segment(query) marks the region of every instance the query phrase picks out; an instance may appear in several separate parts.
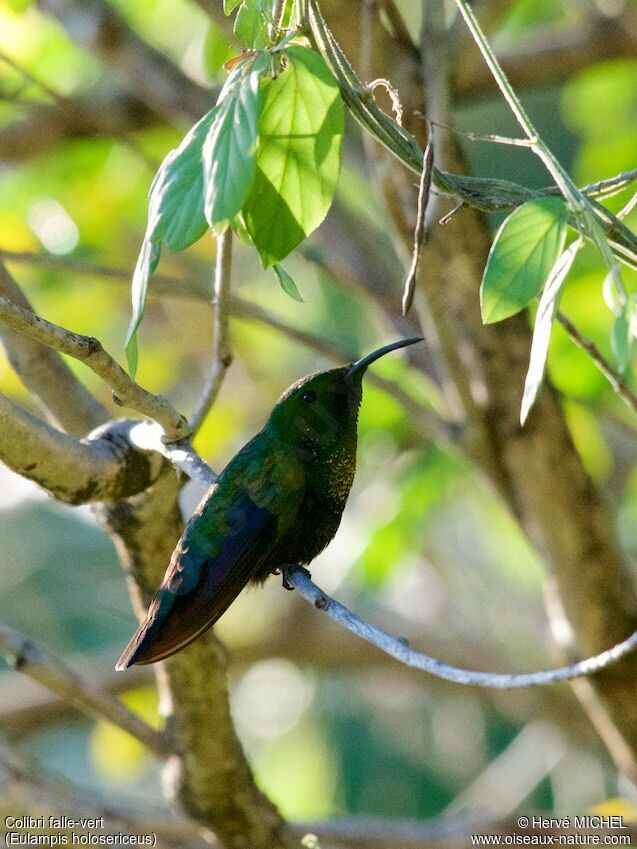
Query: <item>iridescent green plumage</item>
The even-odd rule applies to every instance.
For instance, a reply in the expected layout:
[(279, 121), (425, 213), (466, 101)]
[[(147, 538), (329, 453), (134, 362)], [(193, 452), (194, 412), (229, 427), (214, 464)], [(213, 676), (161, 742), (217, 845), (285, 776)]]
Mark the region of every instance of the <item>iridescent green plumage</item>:
[(311, 375), (292, 385), (278, 400), (264, 428), (237, 453), (207, 493), (189, 521), (171, 559), (166, 575), (149, 609), (147, 618), (130, 642), (116, 666), (121, 670), (135, 663), (151, 663), (164, 658), (187, 646), (218, 619), (250, 580), (262, 583), (272, 572), (289, 563), (308, 564), (330, 542), (338, 528), (355, 473), (358, 411), (362, 397), (362, 377), (368, 364), (388, 351), (419, 340), (415, 339), (389, 345), (353, 365)]

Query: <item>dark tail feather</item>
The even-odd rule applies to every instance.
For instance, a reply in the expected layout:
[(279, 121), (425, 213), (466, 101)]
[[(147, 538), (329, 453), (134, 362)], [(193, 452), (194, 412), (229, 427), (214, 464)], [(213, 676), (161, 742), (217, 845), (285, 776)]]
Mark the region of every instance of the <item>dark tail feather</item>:
[(165, 588), (160, 589), (151, 604), (145, 621), (132, 638), (116, 664), (116, 670), (121, 671), (135, 664), (150, 664), (166, 658), (190, 644), (213, 625), (228, 608), (251, 578), (253, 565), (250, 561), (234, 563), (234, 568), (224, 574), (222, 569), (209, 568), (202, 570), (205, 576), (189, 594), (177, 595)]
[(116, 665), (116, 670), (123, 670), (134, 664), (149, 664), (168, 657), (191, 643), (216, 622), (262, 565), (267, 557), (276, 534), (277, 518), (268, 510), (257, 506), (246, 494), (225, 516), (230, 529), (224, 536), (222, 548), (214, 555), (208, 557), (200, 553), (202, 547), (188, 542), (196, 529), (196, 523), (187, 529), (174, 554), (163, 583), (150, 606), (146, 620), (132, 638)]

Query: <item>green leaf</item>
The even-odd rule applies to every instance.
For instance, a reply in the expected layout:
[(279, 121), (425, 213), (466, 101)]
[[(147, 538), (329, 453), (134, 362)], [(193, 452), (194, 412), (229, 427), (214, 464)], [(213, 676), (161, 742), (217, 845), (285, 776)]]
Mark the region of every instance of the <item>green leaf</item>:
[(207, 222), (218, 232), (222, 231), (242, 208), (254, 179), (255, 171), (255, 155), (257, 140), (257, 123), (262, 103), (260, 91), (260, 77), (270, 65), (268, 54), (261, 54), (248, 65), (244, 61), (233, 70), (222, 91), (218, 107), (219, 111), (203, 146), (205, 193), (204, 209)]
[(203, 211), (203, 192), (202, 147), (207, 134), (220, 107), (214, 107), (186, 135), (179, 147), (169, 152), (160, 166), (149, 191), (149, 210), (147, 227), (133, 277), (132, 290), (133, 313), (126, 337), (126, 353), (130, 372), (134, 376), (137, 366), (137, 350), (136, 333), (143, 316), (149, 280), (158, 265), (163, 243), (173, 251), (180, 251), (197, 241), (207, 229), (207, 224)]
[(215, 106), (191, 129), (177, 149), (170, 152), (161, 165), (150, 189), (149, 218), (146, 237), (156, 241), (160, 240), (173, 251), (181, 251), (195, 242), (205, 233), (207, 226), (204, 210), (203, 148), (206, 137), (220, 110), (220, 106)]
[(288, 272), (279, 264), (275, 264), (273, 268), (277, 276), (282, 289), (289, 296), (293, 299), (299, 302), (305, 302), (299, 291), (297, 286), (294, 280)]
[(528, 371), (526, 377), (520, 415), (520, 424), (524, 425), (529, 412), (534, 403), (542, 383), (548, 351), (552, 325), (566, 278), (574, 260), (577, 252), (582, 247), (582, 242), (579, 238), (569, 246), (559, 258), (552, 269), (540, 300), (536, 316)]
[(234, 10), (243, 0), (223, 0), (223, 10), (225, 15), (229, 16)]
[(242, 44), (249, 49), (260, 49), (267, 46), (270, 42), (268, 26), (270, 20), (269, 9), (270, 3), (266, 0), (244, 0), (237, 14), (234, 25), (233, 32)]
[(629, 326), (629, 330), (631, 341), (637, 340), (637, 293), (633, 293), (628, 296)]
[(267, 267), (282, 260), (322, 222), (331, 204), (338, 178), (343, 130), (343, 106), (337, 84), (323, 60), (316, 52), (302, 46), (293, 46), (286, 49), (287, 67), (278, 77), (264, 86), (265, 99), (259, 122), (259, 145), (257, 154), (255, 180), (243, 210), (246, 226), (259, 252), (263, 266)]
[(567, 211), (562, 199), (549, 197), (526, 202), (511, 213), (500, 227), (491, 248), (483, 276), (480, 293), (483, 323), (493, 323), (513, 315), (523, 309), (541, 290), (564, 245)]
[(623, 307), (613, 322), (611, 333), (611, 346), (617, 367), (621, 374), (625, 373), (630, 361), (632, 344), (631, 341), (630, 322), (629, 305), (627, 300)]
[(138, 360), (137, 331), (143, 316), (149, 279), (156, 269), (159, 262), (161, 250), (161, 243), (145, 238), (139, 255), (134, 273), (132, 285), (132, 295), (133, 313), (127, 334), (125, 346), (128, 365), (130, 374), (134, 379), (137, 369)]

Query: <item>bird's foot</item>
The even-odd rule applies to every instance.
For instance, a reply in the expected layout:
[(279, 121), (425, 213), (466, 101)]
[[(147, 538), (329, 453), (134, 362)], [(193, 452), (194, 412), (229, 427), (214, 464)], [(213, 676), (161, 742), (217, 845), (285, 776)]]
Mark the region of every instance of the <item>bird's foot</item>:
[[(291, 591), (295, 589), (293, 585), (289, 581), (286, 576), (286, 567), (274, 569), (272, 574), (282, 574), (282, 586), (287, 590)], [(311, 574), (308, 569), (299, 565), (295, 563), (294, 568), (302, 572), (311, 580)]]

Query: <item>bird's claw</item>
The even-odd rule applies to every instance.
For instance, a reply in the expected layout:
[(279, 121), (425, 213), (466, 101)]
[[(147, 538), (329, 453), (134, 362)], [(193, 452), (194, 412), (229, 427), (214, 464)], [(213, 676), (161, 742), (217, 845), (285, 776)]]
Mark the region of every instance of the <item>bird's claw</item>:
[[(295, 589), (295, 588), (290, 582), (287, 578), (286, 574), (285, 567), (272, 570), (272, 574), (282, 574), (282, 585), (285, 590), (291, 591)], [(311, 574), (308, 569), (296, 564), (294, 568), (302, 572), (311, 580)]]

